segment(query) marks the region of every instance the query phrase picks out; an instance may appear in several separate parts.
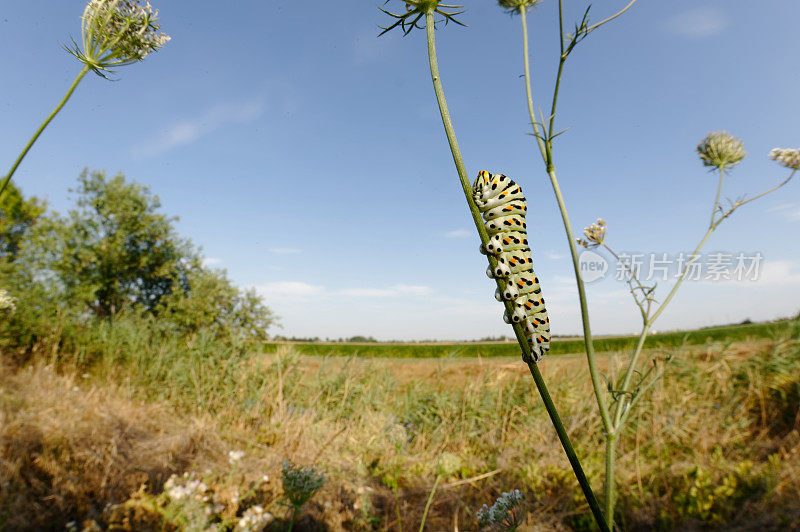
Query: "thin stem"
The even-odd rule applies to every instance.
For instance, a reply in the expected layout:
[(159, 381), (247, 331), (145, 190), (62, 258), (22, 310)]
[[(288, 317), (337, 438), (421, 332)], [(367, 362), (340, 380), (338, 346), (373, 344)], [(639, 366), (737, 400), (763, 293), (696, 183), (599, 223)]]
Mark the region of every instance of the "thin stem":
[(34, 134), (15, 161), (0, 187), (0, 198), (6, 188), (8, 183), (23, 159), (43, 131), (63, 107), (69, 99), (82, 78), (89, 72), (90, 68), (85, 65), (77, 76), (60, 102), (47, 117)]
[(428, 512), (435, 494), (436, 490), (441, 479), (441, 475), (437, 475), (435, 482), (427, 500), (421, 522), (419, 532), (423, 532)]
[(580, 272), (580, 266), (576, 243), (566, 207), (555, 172), (551, 170), (548, 174), (558, 204), (569, 246), (579, 297), (586, 355), (595, 394), (605, 432), (611, 432), (610, 416), (603, 392), (603, 386), (597, 365), (590, 325), (588, 304), (584, 284)]
[[(650, 303), (652, 299), (648, 294), (648, 289), (641, 283), (635, 270), (628, 264), (620, 259), (619, 255), (611, 249), (608, 245), (603, 242), (602, 246), (614, 256), (618, 263), (623, 265), (623, 266), (628, 272), (627, 284), (629, 285), (631, 293), (634, 298), (635, 302), (639, 308), (644, 323), (647, 319), (649, 313)], [(641, 292), (642, 301), (641, 302), (636, 294), (636, 289)], [(647, 308), (643, 303), (643, 301), (647, 301)], [(636, 285), (634, 287), (634, 280)]]
[(713, 227), (715, 223), (716, 214), (719, 207), (719, 201), (721, 193), (724, 177), (724, 166), (719, 166), (719, 177), (715, 200), (713, 205), (709, 227)]
[(398, 525), (398, 532), (402, 532), (402, 522), (400, 506), (399, 493), (398, 495), (399, 488), (395, 486), (394, 491), (396, 505), (396, 509)]
[(521, 5), (519, 11), (521, 19), (523, 34), (523, 48), (525, 84), (528, 110), (532, 128), (534, 132), (543, 160), (548, 161), (548, 152), (546, 144), (543, 138), (541, 137), (536, 119), (533, 105), (532, 86), (532, 79), (530, 74), (528, 34), (526, 16), (527, 10), (527, 6)]
[(617, 434), (611, 434), (606, 438), (605, 459), (605, 479), (604, 492), (605, 514), (608, 521), (613, 524), (614, 520), (615, 492), (615, 458)]
[[(427, 10), (426, 15), (426, 29), (429, 63), (432, 81), (445, 131), (464, 194), (470, 209), (477, 230), (484, 245), (488, 242), (488, 235), (480, 212), (472, 196), (472, 190), (458, 145), (447, 105), (439, 72), (436, 54), (433, 10)], [(605, 531), (609, 530), (599, 505), (590, 486), (560, 418), (539, 370), (532, 358), (528, 341), (520, 324), (512, 324), (525, 361), (528, 365), (542, 399), (580, 485), (597, 523), (601, 530)], [(510, 301), (503, 302), (510, 316), (513, 312), (513, 307)], [(505, 287), (505, 281), (498, 278), (496, 282), (502, 293)], [(488, 256), (490, 266), (495, 269), (497, 261), (493, 256)]]
[[(596, 399), (604, 428), (607, 434), (611, 431), (610, 415), (603, 393), (603, 385), (596, 362), (591, 331), (590, 327), (588, 305), (584, 287), (580, 274), (580, 268), (574, 236), (566, 207), (552, 162), (551, 149), (551, 139), (546, 142), (539, 136), (539, 130), (536, 124), (532, 96), (531, 80), (529, 64), (527, 23), (524, 14), (524, 10), (521, 10), (521, 20), (523, 28), (523, 47), (526, 93), (530, 119), (540, 144), (540, 146), (554, 193), (556, 197), (567, 237), (578, 289), (587, 359)], [(559, 78), (563, 67), (563, 61), (560, 61)], [(542, 146), (547, 146), (543, 151)]]
[(593, 25), (589, 26), (586, 30), (587, 34), (592, 31), (596, 29), (604, 24), (613, 20), (621, 15), (625, 12), (636, 3), (637, 0), (633, 0), (628, 4), (621, 10), (615, 14)]
[(546, 409), (555, 428), (565, 452), (597, 524), (602, 531), (610, 531), (610, 526), (602, 512), (599, 504), (584, 473), (579, 459), (570, 441), (567, 433), (559, 416), (537, 364), (529, 360), (527, 364), (541, 396)]
[[(664, 300), (645, 322), (622, 383), (616, 388), (623, 391), (628, 389), (647, 335), (651, 326), (663, 312), (674, 296), (686, 277), (692, 262), (690, 258), (678, 279)], [(695, 257), (705, 244), (707, 240), (717, 227), (738, 208), (778, 189), (787, 184), (792, 178), (796, 171), (792, 171), (789, 177), (781, 183), (750, 199), (736, 204), (723, 214), (719, 219), (713, 220), (710, 226), (689, 257)], [(614, 414), (614, 430), (618, 432), (624, 420), (624, 416), (631, 406), (631, 401), (623, 398), (616, 406)], [(721, 173), (715, 201), (715, 211), (719, 201), (721, 184), (723, 177)]]
[(741, 201), (734, 205), (727, 211), (717, 220), (716, 225), (719, 225), (720, 222), (729, 216), (737, 209), (768, 194), (777, 190), (785, 185), (792, 179), (795, 174), (797, 170), (793, 169), (791, 173), (788, 178), (779, 184), (749, 199)]

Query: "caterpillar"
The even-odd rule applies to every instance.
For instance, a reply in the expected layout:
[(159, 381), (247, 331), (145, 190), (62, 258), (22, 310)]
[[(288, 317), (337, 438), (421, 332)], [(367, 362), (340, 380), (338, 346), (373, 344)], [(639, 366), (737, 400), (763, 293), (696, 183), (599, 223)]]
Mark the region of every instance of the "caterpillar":
[(485, 246), (481, 244), (480, 253), (496, 256), (497, 264), (494, 269), (490, 266), (486, 273), (491, 278), (501, 278), (506, 280), (506, 286), (502, 294), (498, 288), (494, 294), (498, 301), (512, 301), (513, 311), (510, 315), (507, 310), (503, 316), (506, 323), (519, 323), (523, 327), (535, 362), (539, 361), (550, 348), (550, 329), (548, 316), (538, 279), (533, 269), (531, 249), (528, 242), (525, 219), (527, 203), (519, 185), (505, 175), (480, 171), (472, 187), (474, 200), (483, 217), (489, 240)]

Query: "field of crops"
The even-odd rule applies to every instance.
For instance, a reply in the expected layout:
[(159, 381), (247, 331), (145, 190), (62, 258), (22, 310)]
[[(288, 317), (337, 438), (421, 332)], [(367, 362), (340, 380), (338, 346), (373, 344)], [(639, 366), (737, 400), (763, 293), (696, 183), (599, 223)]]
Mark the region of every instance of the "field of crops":
[[(375, 343), (305, 342), (274, 342), (265, 344), (265, 353), (274, 353), (279, 346), (289, 344), (295, 352), (306, 355), (325, 356), (407, 358), (495, 357), (516, 357), (520, 353), (516, 342), (406, 343), (381, 342)], [(774, 322), (743, 324), (705, 328), (692, 331), (682, 331), (653, 334), (647, 338), (645, 348), (670, 348), (714, 342), (731, 342), (752, 339), (774, 338), (788, 331), (794, 320), (782, 320)], [(595, 349), (599, 352), (631, 350), (636, 345), (637, 336), (616, 336), (595, 338)], [(556, 339), (552, 341), (550, 355), (574, 354), (583, 352), (583, 339)]]

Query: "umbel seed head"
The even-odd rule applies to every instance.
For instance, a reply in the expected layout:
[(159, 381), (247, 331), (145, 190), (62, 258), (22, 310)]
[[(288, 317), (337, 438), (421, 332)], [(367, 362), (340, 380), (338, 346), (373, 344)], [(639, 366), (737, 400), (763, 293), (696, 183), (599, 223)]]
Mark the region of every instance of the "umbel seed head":
[(737, 164), (746, 156), (741, 139), (735, 137), (724, 131), (717, 131), (708, 134), (697, 146), (698, 154), (704, 166), (718, 169), (726, 167), (731, 167)]
[(153, 9), (148, 0), (89, 0), (82, 17), (82, 42), (80, 46), (73, 41), (73, 46), (65, 49), (102, 77), (107, 77), (106, 73), (112, 72), (111, 68), (130, 64), (141, 61), (152, 52), (159, 49), (170, 40), (169, 36), (159, 32), (158, 11)]
[(541, 2), (541, 0), (498, 0), (498, 5), (503, 8), (507, 10), (511, 14), (518, 14), (522, 8), (527, 10), (535, 6)]

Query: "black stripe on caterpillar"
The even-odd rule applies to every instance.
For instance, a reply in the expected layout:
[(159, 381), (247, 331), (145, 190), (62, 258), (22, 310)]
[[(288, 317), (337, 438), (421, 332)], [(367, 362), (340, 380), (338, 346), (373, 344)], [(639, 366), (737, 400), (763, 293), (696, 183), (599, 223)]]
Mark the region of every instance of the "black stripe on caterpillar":
[(526, 334), (534, 360), (538, 362), (550, 348), (550, 328), (548, 316), (538, 279), (533, 269), (531, 251), (527, 236), (525, 218), (527, 203), (519, 185), (505, 175), (481, 171), (473, 185), (473, 197), (483, 217), (485, 227), (489, 235), (489, 241), (480, 248), (481, 253), (496, 256), (497, 266), (493, 269), (489, 267), (486, 274), (491, 278), (502, 278), (506, 280), (506, 287), (502, 294), (498, 289), (494, 296), (499, 300), (513, 301), (513, 314), (504, 313), (504, 320), (508, 323), (520, 323)]

